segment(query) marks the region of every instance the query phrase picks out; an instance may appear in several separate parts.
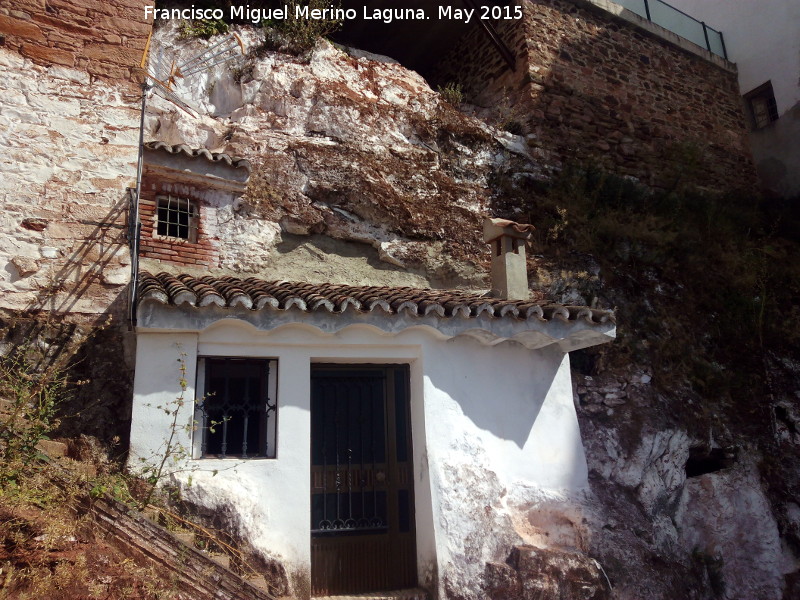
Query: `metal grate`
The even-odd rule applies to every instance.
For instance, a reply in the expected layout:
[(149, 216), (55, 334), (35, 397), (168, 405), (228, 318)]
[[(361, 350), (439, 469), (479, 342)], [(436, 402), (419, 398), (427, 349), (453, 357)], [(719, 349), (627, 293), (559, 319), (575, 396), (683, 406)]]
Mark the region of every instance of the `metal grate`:
[(276, 413), (277, 407), (275, 399), (270, 397), (270, 373), (275, 371), (269, 364), (276, 362), (262, 359), (210, 358), (204, 359), (205, 377), (205, 395), (197, 407), (202, 434), (200, 452), (200, 458), (275, 458)]
[(157, 225), (156, 230), (158, 235), (183, 239), (193, 242), (197, 241), (198, 213), (194, 203), (186, 199), (166, 196), (157, 198)]
[(408, 366), (403, 365), (314, 365), (311, 377), (311, 508), (312, 594), (351, 593), (373, 590), (398, 589), (416, 584), (417, 580), (413, 495), (413, 468), (410, 449), (409, 380)]

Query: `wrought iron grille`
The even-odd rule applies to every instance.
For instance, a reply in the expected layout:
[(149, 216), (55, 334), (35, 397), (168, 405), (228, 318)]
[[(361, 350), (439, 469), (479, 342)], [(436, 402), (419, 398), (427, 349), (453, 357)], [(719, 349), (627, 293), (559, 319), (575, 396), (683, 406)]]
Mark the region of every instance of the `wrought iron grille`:
[(187, 240), (193, 242), (197, 241), (198, 215), (196, 207), (189, 199), (177, 198), (170, 196), (163, 196), (157, 198), (157, 223), (156, 230), (158, 235), (173, 237)]
[(387, 508), (388, 459), (387, 448), (389, 435), (386, 410), (385, 375), (379, 371), (368, 373), (337, 373), (331, 378), (319, 373), (312, 377), (312, 464), (319, 469), (319, 480), (315, 486), (321, 493), (312, 494), (312, 534), (335, 533), (382, 532), (388, 529)]
[(204, 362), (205, 368), (205, 394), (198, 406), (201, 435), (200, 458), (216, 457), (221, 458), (233, 457), (242, 458), (275, 458), (276, 417), (277, 405), (275, 399), (269, 397), (270, 381), (270, 363), (276, 362), (262, 359), (216, 358), (205, 358)]

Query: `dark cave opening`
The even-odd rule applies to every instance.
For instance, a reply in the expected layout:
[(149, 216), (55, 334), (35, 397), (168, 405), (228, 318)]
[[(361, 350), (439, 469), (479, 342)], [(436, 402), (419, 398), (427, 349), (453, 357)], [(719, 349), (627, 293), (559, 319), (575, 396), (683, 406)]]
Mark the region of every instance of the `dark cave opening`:
[(775, 419), (781, 425), (785, 427), (789, 434), (794, 435), (798, 433), (798, 430), (788, 411), (784, 406), (776, 405), (774, 408)]
[[(331, 37), (335, 42), (375, 54), (387, 56), (396, 60), (406, 67), (418, 72), (432, 85), (445, 83), (433, 80), (437, 65), (463, 35), (481, 26), (477, 11), (469, 22), (452, 18), (439, 18), (438, 5), (426, 0), (408, 0), (402, 3), (402, 8), (423, 8), (428, 18), (424, 20), (393, 20), (389, 23), (374, 19), (362, 19), (363, 11), (383, 10), (399, 8), (396, 2), (389, 0), (342, 0), (341, 8), (357, 10), (358, 18), (344, 22), (342, 29)], [(479, 3), (485, 6), (508, 6), (513, 0), (485, 0)], [(469, 9), (473, 2), (464, 1), (452, 3), (452, 9)]]
[(685, 466), (686, 478), (698, 477), (705, 474), (717, 472), (723, 469), (731, 467), (734, 463), (736, 459), (736, 448), (716, 448), (696, 447), (690, 449), (690, 454)]

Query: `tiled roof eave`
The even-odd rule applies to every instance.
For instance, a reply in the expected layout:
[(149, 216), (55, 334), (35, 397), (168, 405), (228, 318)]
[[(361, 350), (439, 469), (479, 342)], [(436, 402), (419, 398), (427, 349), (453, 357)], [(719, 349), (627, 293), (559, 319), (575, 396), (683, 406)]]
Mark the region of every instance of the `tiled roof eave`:
[(583, 307), (541, 305), (528, 301), (507, 301), (459, 291), (281, 282), (225, 277), (158, 274), (143, 273), (140, 282), (140, 326), (146, 328), (185, 329), (201, 330), (226, 316), (242, 319), (261, 329), (273, 329), (282, 325), (302, 322), (329, 332), (357, 324), (374, 326), (388, 333), (396, 333), (414, 327), (428, 328), (445, 337), (467, 335), (491, 345), (504, 340), (516, 340), (531, 349), (555, 343), (574, 349), (608, 341), (615, 336), (614, 313)]
[(140, 282), (140, 301), (150, 300), (164, 304), (175, 305), (186, 304), (197, 307), (208, 305), (210, 297), (217, 306), (232, 308), (240, 305), (253, 310), (271, 309), (285, 311), (295, 306), (307, 312), (320, 311), (331, 313), (341, 313), (348, 309), (363, 312), (372, 312), (379, 309), (388, 314), (426, 315), (434, 312), (442, 317), (455, 317), (476, 318), (482, 315), (500, 319), (505, 318), (546, 321), (559, 319), (565, 322), (583, 320), (592, 325), (616, 321), (612, 312), (581, 306), (569, 306), (550, 304), (537, 304), (528, 300), (509, 301), (457, 290), (432, 290), (398, 287), (348, 286), (336, 284), (316, 284), (209, 276), (200, 277), (184, 274), (175, 276), (164, 272), (154, 275), (143, 271)]
[(204, 148), (195, 149), (183, 144), (177, 145), (172, 145), (159, 141), (151, 141), (144, 144), (145, 148), (152, 151), (163, 151), (174, 155), (183, 154), (190, 158), (203, 158), (208, 161), (214, 163), (222, 163), (235, 169), (244, 168), (249, 174), (251, 171), (251, 164), (247, 159), (235, 156), (231, 156), (225, 153), (213, 153)]

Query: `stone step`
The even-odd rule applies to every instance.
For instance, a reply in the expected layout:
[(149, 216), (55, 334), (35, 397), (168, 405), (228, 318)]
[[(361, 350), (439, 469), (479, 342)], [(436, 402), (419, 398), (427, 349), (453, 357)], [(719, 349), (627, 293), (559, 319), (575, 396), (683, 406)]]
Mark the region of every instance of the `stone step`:
[(91, 501), (87, 499), (80, 507), (82, 511), (91, 513), (94, 526), (104, 535), (106, 540), (134, 556), (150, 561), (162, 571), (166, 571), (183, 597), (195, 600), (215, 600), (222, 598), (229, 600), (275, 600), (275, 596), (267, 591), (253, 586), (237, 574), (217, 563), (208, 555), (195, 547), (192, 532), (176, 532), (189, 534), (185, 539), (190, 545), (182, 545), (178, 535), (154, 523), (139, 513), (131, 513), (129, 507), (109, 497), (99, 497)]
[(269, 591), (269, 586), (264, 576), (257, 575), (257, 576), (247, 578), (246, 581), (252, 586), (258, 589), (265, 591)]
[(5, 415), (10, 415), (14, 411), (15, 403), (7, 398), (0, 397), (0, 414)]
[(63, 467), (68, 469), (81, 476), (81, 477), (92, 478), (97, 476), (97, 467), (93, 464), (79, 461), (66, 457), (62, 457), (58, 459)]
[(194, 532), (188, 531), (176, 531), (171, 534), (183, 543), (194, 548), (196, 536)]
[(375, 592), (357, 594), (315, 597), (311, 600), (428, 600), (428, 595), (426, 591), (419, 588), (413, 589)]
[(143, 510), (141, 514), (147, 519), (151, 522), (155, 524), (160, 524), (160, 517), (161, 513), (159, 509), (149, 506)]
[(37, 448), (42, 452), (51, 458), (58, 458), (67, 456), (68, 450), (67, 444), (51, 440), (47, 440), (41, 439), (37, 444)]
[(231, 560), (229, 555), (225, 554), (209, 554), (209, 556), (213, 561), (227, 569), (230, 569), (231, 565)]

